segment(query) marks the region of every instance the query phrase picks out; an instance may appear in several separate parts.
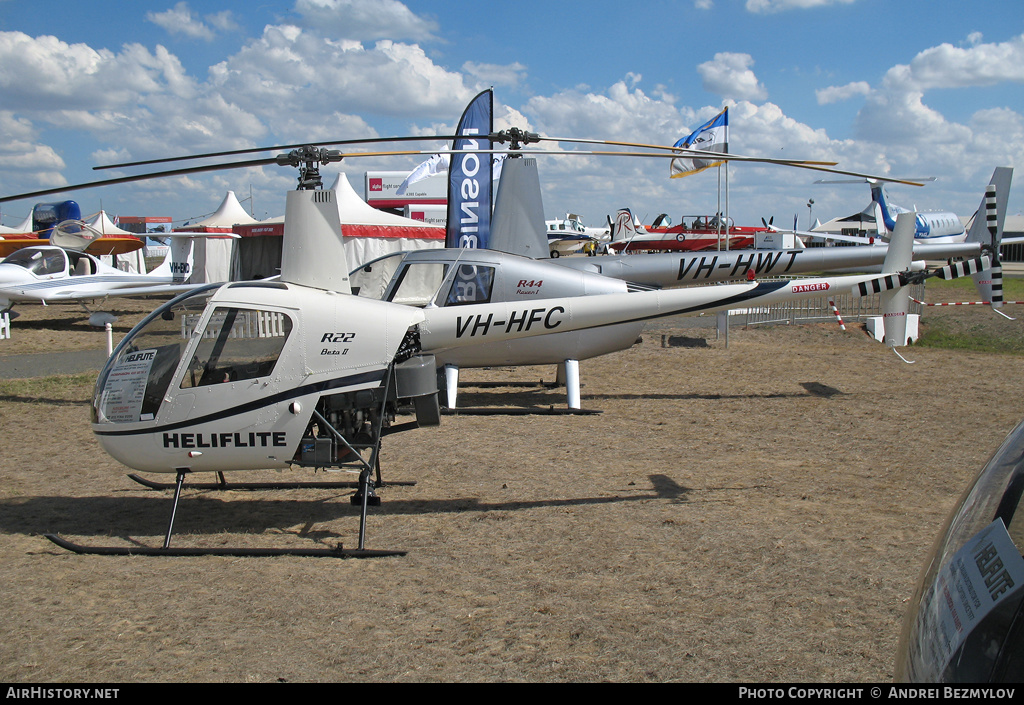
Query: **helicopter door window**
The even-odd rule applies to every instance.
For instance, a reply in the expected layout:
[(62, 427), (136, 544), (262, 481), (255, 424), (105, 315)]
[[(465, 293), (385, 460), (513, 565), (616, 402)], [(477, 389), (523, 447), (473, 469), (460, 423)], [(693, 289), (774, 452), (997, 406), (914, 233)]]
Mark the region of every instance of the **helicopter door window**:
[(446, 302), (447, 306), (482, 303), (486, 303), (490, 301), (494, 278), (494, 268), (475, 265), (463, 265), (458, 268)]
[(215, 310), (202, 334), (195, 353), (190, 362), (181, 383), (182, 388), (196, 387), (265, 377), (271, 374), (292, 328), (291, 318), (281, 312), (220, 307)]
[(394, 303), (417, 306), (425, 306), (431, 302), (443, 281), (447, 265), (443, 263), (432, 263), (411, 263), (402, 270), (388, 300)]

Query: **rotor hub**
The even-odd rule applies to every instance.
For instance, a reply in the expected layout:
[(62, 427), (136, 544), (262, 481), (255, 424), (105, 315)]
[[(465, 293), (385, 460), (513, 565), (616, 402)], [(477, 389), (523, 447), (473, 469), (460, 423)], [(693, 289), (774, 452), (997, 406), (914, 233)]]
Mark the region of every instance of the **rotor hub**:
[(276, 163), (283, 166), (291, 166), (299, 168), (298, 190), (309, 190), (322, 188), (322, 179), (318, 167), (333, 162), (340, 162), (344, 155), (340, 150), (330, 150), (307, 145), (275, 157)]

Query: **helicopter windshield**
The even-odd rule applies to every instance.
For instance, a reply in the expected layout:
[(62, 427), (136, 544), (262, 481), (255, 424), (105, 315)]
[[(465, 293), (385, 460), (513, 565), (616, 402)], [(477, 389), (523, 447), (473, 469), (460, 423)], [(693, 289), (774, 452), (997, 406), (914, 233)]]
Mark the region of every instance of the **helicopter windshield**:
[(1024, 541), (1024, 511), (1020, 511), (1024, 494), (1024, 421), (1009, 435), (959, 501), (932, 550), (906, 614), (896, 661), (896, 680), (919, 682), (957, 682), (1016, 681), (1024, 667), (1024, 631), (1019, 625), (1024, 613), (1024, 558), (1020, 557)]
[(98, 378), (93, 406), (93, 422), (130, 423), (153, 419), (208, 301), (219, 288), (218, 284), (179, 296), (158, 308), (134, 329), (117, 347)]

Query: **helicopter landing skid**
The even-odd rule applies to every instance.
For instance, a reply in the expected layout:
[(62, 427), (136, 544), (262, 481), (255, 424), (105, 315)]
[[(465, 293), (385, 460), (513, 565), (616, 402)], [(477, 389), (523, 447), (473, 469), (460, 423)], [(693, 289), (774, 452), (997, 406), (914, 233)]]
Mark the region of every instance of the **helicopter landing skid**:
[(162, 548), (142, 546), (104, 547), (86, 546), (69, 541), (55, 534), (45, 534), (46, 538), (58, 546), (78, 554), (101, 555), (189, 556), (218, 556), (251, 557), (288, 556), (356, 558), (406, 556), (406, 551), (370, 550), (365, 548), (365, 534), (368, 506), (376, 503), (371, 469), (369, 465), (360, 473), (357, 497), (360, 497), (361, 511), (359, 533), (359, 545), (357, 549), (344, 549), (340, 544), (332, 548), (171, 548), (170, 543), (178, 504), (187, 469), (179, 469), (174, 486), (173, 506)]
[(333, 548), (310, 549), (292, 548), (172, 548), (158, 548), (142, 546), (104, 547), (87, 546), (69, 541), (56, 534), (45, 534), (45, 537), (58, 546), (74, 553), (85, 555), (96, 555), (187, 556), (267, 557), (282, 556), (359, 558), (399, 556), (407, 555), (405, 551), (394, 551), (359, 549), (344, 549), (339, 545)]
[[(250, 490), (254, 491), (267, 490), (313, 489), (359, 489), (360, 482), (279, 482), (257, 483), (227, 483), (222, 473), (217, 473), (218, 481), (207, 483), (191, 483), (190, 487), (194, 489), (209, 490)], [(159, 482), (148, 479), (134, 473), (126, 475), (132, 480), (149, 489), (158, 490), (169, 490), (175, 488), (175, 483)], [(394, 482), (378, 482), (376, 487), (397, 486), (416, 486), (416, 481), (398, 481)]]

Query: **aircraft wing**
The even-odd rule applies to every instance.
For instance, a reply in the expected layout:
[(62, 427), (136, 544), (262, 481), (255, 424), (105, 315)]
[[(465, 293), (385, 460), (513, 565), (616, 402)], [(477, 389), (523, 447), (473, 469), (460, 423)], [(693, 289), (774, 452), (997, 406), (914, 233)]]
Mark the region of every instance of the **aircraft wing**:
[[(170, 295), (192, 290), (207, 285), (205, 282), (201, 284), (175, 284), (139, 286), (109, 289), (87, 289), (83, 287), (70, 287), (64, 290), (47, 293), (46, 302), (74, 301), (105, 298), (115, 296), (150, 295)], [(27, 297), (32, 295), (28, 292), (22, 292), (17, 292)]]
[(85, 252), (94, 256), (115, 255), (120, 255), (130, 253), (142, 248), (144, 244), (140, 239), (133, 237), (104, 237), (93, 241), (85, 248)]
[(879, 238), (858, 236), (840, 235), (828, 233), (794, 230), (777, 228), (769, 225), (768, 228), (774, 232), (785, 234), (793, 234), (802, 238), (813, 238), (866, 245), (878, 244)]
[(21, 248), (32, 246), (41, 246), (50, 244), (48, 240), (44, 240), (32, 238), (9, 238), (0, 240), (0, 258), (5, 258)]

